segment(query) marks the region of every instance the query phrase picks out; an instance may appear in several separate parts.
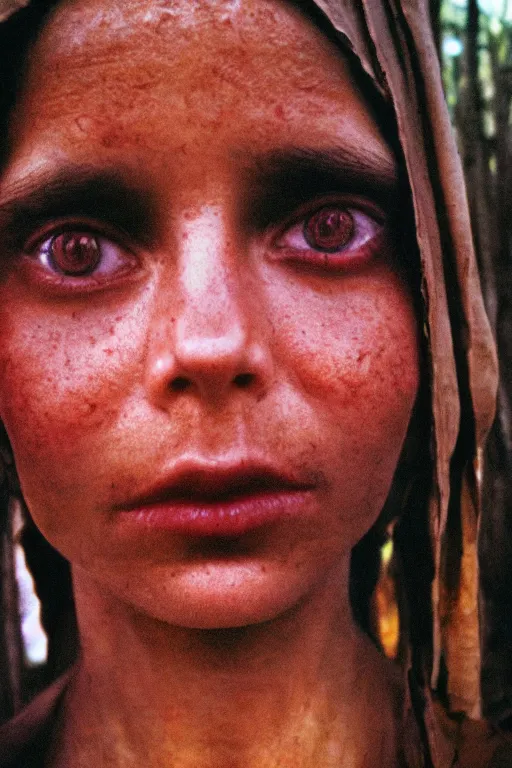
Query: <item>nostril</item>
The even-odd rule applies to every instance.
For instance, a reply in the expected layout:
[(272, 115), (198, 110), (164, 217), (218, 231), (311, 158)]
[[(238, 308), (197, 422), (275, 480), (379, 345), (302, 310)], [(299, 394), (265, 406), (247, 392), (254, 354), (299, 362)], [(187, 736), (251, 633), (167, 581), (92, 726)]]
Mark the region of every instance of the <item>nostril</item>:
[(187, 378), (183, 377), (176, 377), (171, 381), (170, 385), (170, 389), (175, 392), (181, 392), (185, 390), (190, 386), (190, 382)]
[(251, 386), (255, 378), (253, 374), (249, 373), (244, 373), (242, 374), (238, 374), (233, 380), (234, 385), (242, 390)]

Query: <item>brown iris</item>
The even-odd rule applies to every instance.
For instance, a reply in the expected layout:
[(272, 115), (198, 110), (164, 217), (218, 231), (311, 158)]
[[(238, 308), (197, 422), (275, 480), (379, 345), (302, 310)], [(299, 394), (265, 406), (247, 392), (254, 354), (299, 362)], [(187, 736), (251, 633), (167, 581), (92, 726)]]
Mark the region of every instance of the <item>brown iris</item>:
[(304, 222), (304, 237), (312, 248), (326, 252), (335, 252), (347, 245), (353, 236), (354, 230), (354, 221), (352, 216), (348, 211), (332, 206), (326, 206), (317, 211)]
[(54, 237), (51, 242), (50, 249), (50, 256), (55, 266), (62, 272), (69, 275), (78, 276), (89, 273), (98, 265), (100, 258), (100, 250), (98, 242), (94, 236), (88, 233), (63, 233)]

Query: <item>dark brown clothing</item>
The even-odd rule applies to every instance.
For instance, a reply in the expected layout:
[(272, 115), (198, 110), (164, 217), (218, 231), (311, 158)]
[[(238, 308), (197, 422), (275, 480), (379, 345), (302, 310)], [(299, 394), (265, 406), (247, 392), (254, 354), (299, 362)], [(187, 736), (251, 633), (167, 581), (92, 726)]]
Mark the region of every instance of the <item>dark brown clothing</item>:
[(48, 745), (64, 694), (72, 674), (71, 669), (40, 694), (14, 718), (0, 727), (0, 768), (43, 768)]
[[(482, 721), (472, 721), (466, 718), (459, 720), (448, 718), (442, 707), (432, 699), (425, 703), (425, 719), (429, 726), (431, 736), (429, 747), (434, 765), (440, 768), (512, 768), (512, 735), (504, 735)], [(43, 768), (46, 756), (66, 690), (75, 670), (71, 669), (51, 686), (40, 694), (14, 718), (0, 727), (0, 768)], [(396, 768), (430, 768), (429, 758), (422, 743), (416, 721), (412, 719), (405, 723), (402, 735), (403, 756)], [(351, 766), (340, 766), (340, 768), (351, 768)]]

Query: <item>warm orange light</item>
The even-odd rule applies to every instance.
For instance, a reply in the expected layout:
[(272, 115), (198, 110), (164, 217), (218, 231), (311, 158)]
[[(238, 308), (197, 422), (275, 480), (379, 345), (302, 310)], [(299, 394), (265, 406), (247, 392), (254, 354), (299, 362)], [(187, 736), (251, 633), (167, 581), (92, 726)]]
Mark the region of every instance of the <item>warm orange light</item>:
[(399, 614), (396, 593), (396, 585), (391, 569), (393, 554), (393, 543), (391, 538), (381, 547), (381, 561), (380, 574), (374, 596), (374, 605), (378, 637), (385, 654), (388, 658), (395, 659), (398, 652), (400, 628)]

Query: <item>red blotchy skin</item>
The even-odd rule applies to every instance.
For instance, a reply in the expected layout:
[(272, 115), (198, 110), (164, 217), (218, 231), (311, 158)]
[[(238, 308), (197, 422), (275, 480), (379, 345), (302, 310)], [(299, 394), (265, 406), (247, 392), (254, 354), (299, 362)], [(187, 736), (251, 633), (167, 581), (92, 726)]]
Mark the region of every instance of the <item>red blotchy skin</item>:
[[(418, 335), (412, 300), (393, 253), (394, 233), (383, 209), (382, 247), (350, 268), (333, 268), (320, 252), (317, 266), (303, 265), (302, 254), (282, 245), (285, 231), (296, 219), (255, 226), (252, 212), (267, 194), (250, 180), (253, 167), (266, 155), (297, 146), (313, 151), (342, 146), (393, 175), (396, 162), (338, 53), (290, 7), (267, 14), (261, 3), (229, 24), (195, 5), (167, 27), (164, 9), (133, 2), (114, 2), (98, 16), (99, 2), (63, 3), (39, 40), (12, 123), (12, 149), (0, 186), (2, 201), (30, 182), (72, 163), (98, 170), (112, 169), (152, 197), (156, 223), (150, 240), (104, 227), (103, 220), (87, 224), (115, 245), (124, 270), (118, 280), (102, 273), (93, 289), (74, 290), (71, 277), (58, 284), (31, 251), (10, 257), (0, 281), (0, 415), (11, 441), (24, 496), (36, 523), (54, 546), (114, 598), (173, 625), (209, 627), (239, 626), (274, 618), (309, 595), (373, 524), (388, 494), (416, 395), (418, 383)], [(123, 536), (114, 509), (166, 478), (178, 461), (249, 462), (255, 458), (277, 466), (314, 489), (302, 512), (234, 542), (228, 558), (213, 553), (211, 545), (171, 531), (149, 531)], [(331, 189), (329, 200), (314, 202), (304, 217), (333, 202)], [(187, 384), (181, 389), (169, 385), (180, 378)], [(237, 385), (240, 374), (250, 383)]]

